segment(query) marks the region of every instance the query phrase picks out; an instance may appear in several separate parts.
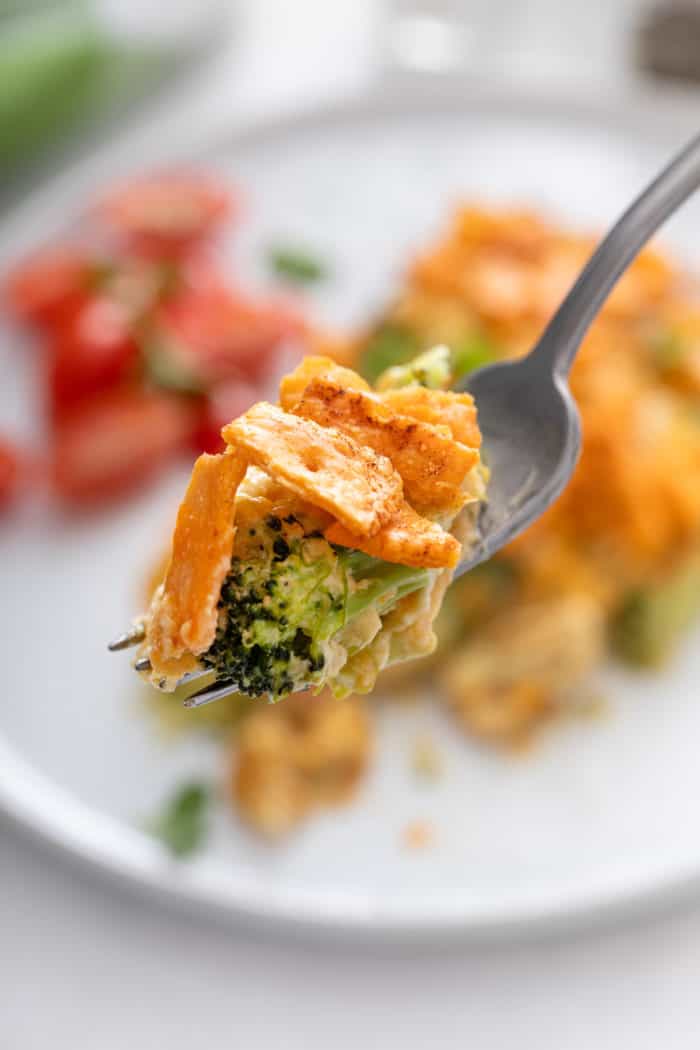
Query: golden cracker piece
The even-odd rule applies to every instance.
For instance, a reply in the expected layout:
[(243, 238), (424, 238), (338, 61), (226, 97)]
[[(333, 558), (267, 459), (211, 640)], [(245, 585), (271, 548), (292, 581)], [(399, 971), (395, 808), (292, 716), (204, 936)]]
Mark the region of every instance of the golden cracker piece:
[(191, 670), (190, 662), (180, 660), (186, 654), (201, 654), (210, 647), (215, 637), (217, 622), (217, 606), (223, 581), (230, 568), (234, 538), (234, 512), (236, 491), (246, 471), (246, 464), (229, 453), (221, 455), (201, 455), (196, 461), (186, 493), (179, 510), (173, 536), (171, 557), (163, 584), (155, 594), (148, 623), (146, 640), (154, 678), (171, 676), (187, 664), (186, 669)]
[(388, 459), (361, 445), (339, 430), (287, 413), (277, 406), (261, 401), (223, 429), (222, 434), (227, 443), (237, 449), (244, 458), (287, 486), (305, 500), (326, 510), (358, 536), (370, 536), (376, 533), (403, 503), (403, 485), (399, 474)]
[(324, 377), (316, 377), (310, 381), (293, 413), (327, 427), (335, 427), (357, 442), (388, 458), (402, 477), (406, 500), (419, 511), (434, 514), (460, 509), (465, 500), (462, 485), (467, 475), (479, 461), (479, 452), (454, 440), (448, 427), (434, 425), (397, 413), (374, 394), (348, 388)]
[(359, 374), (348, 368), (340, 365), (327, 356), (306, 356), (293, 372), (283, 377), (280, 382), (280, 389), (279, 400), (281, 407), (286, 411), (292, 411), (302, 396), (306, 387), (311, 380), (318, 377), (326, 378), (348, 388), (367, 391), (371, 389), (369, 385)]
[(452, 391), (434, 390), (417, 386), (382, 391), (381, 400), (396, 411), (414, 419), (435, 425), (447, 425), (454, 439), (472, 448), (480, 448), (482, 439), (477, 420), (477, 410), (472, 395), (465, 392), (459, 393)]
[(457, 539), (438, 525), (419, 515), (411, 506), (404, 502), (393, 518), (372, 537), (359, 537), (350, 532), (339, 522), (335, 522), (323, 533), (330, 543), (358, 550), (389, 562), (420, 568), (454, 568), (460, 560), (461, 545)]

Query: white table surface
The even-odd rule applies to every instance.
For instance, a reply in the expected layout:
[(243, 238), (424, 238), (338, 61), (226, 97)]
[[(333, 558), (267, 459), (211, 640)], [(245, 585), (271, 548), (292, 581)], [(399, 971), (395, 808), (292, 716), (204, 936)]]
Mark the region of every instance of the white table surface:
[(374, 950), (265, 941), (158, 910), (138, 898), (119, 894), (8, 834), (0, 842), (0, 1045), (5, 1050), (64, 1050), (180, 1050), (260, 1047), (266, 1050), (357, 1050), (363, 1048), (517, 1050), (685, 1050), (699, 1046), (700, 909), (616, 930), (518, 947), (505, 946), (425, 952), (414, 949)]
[[(502, 1050), (532, 1046), (542, 1050), (696, 1049), (700, 1040), (700, 902), (609, 928), (522, 944), (437, 950), (308, 944), (266, 939), (167, 911), (108, 885), (0, 821), (0, 1050), (134, 1050), (237, 1047), (356, 1049), (367, 1045), (406, 1050), (431, 1046)], [(253, 0), (230, 47), (155, 110), (134, 121), (118, 139), (80, 162), (82, 166), (135, 156), (157, 126), (166, 135), (168, 121), (199, 120), (227, 125), (233, 117), (355, 90), (370, 74), (377, 54), (374, 44), (379, 12), (371, 0), (296, 0)], [(559, 5), (538, 0), (539, 17)], [(610, 14), (612, 2), (587, 5)]]

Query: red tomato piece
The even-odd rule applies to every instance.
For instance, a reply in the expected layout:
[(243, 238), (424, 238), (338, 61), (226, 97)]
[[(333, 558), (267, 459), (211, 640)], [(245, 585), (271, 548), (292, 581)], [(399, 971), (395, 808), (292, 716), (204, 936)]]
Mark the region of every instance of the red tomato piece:
[(54, 448), (53, 481), (58, 495), (72, 505), (92, 505), (113, 499), (139, 486), (153, 476), (189, 442), (193, 425), (192, 408), (186, 400), (169, 395), (133, 389), (123, 389), (89, 401), (79, 410), (60, 422), (56, 429)]
[(99, 264), (78, 249), (66, 247), (46, 249), (30, 257), (15, 267), (6, 280), (4, 289), (7, 306), (16, 317), (46, 328), (51, 328), (85, 301)]
[(221, 385), (202, 399), (198, 421), (192, 436), (192, 446), (195, 452), (217, 453), (224, 449), (225, 444), (221, 436), (221, 428), (247, 410), (255, 401), (260, 400), (263, 395), (258, 388), (245, 382), (234, 380)]
[(133, 336), (130, 312), (122, 305), (111, 299), (100, 297), (88, 302), (64, 327), (56, 339), (49, 360), (49, 402), (54, 419), (59, 417), (85, 398), (120, 384), (133, 369), (138, 359), (138, 347)]
[(225, 295), (229, 288), (229, 280), (223, 275), (217, 260), (204, 250), (198, 249), (178, 258), (176, 271), (177, 277), (175, 283), (175, 298), (188, 293), (197, 295), (216, 294)]
[(4, 439), (0, 439), (0, 512), (7, 510), (11, 505), (16, 497), (20, 478), (20, 456), (12, 444)]
[(199, 174), (173, 172), (136, 179), (108, 195), (101, 204), (102, 214), (121, 236), (145, 249), (177, 248), (186, 246), (211, 234), (232, 211), (231, 194), (213, 179)]
[(271, 302), (254, 302), (228, 289), (214, 288), (197, 292), (185, 291), (163, 307), (160, 315), (165, 331), (179, 347), (189, 349), (190, 367), (199, 378), (200, 386), (206, 388), (232, 377), (257, 381), (269, 375), (275, 370), (283, 344), (301, 334), (303, 327), (300, 315), (287, 305)]

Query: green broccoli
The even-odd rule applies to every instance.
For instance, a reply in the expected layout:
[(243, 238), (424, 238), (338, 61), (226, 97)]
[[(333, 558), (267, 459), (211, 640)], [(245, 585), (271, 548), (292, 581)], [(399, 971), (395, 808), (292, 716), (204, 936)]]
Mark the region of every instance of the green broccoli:
[(419, 342), (415, 334), (405, 327), (390, 323), (384, 323), (378, 327), (368, 340), (362, 352), (358, 370), (372, 384), (388, 369), (394, 366), (400, 366), (413, 359), (420, 350)]
[(390, 367), (380, 375), (376, 383), (377, 389), (384, 390), (409, 386), (422, 386), (434, 389), (446, 389), (455, 377), (455, 355), (446, 345), (440, 345), (415, 357), (406, 363)]
[[(253, 696), (267, 695), (274, 701), (291, 692), (323, 683), (339, 646), (348, 651), (362, 647), (362, 631), (356, 631), (362, 613), (371, 613), (366, 626), (366, 641), (378, 617), (389, 611), (400, 599), (426, 585), (433, 575), (432, 571), (391, 564), (358, 552), (329, 544), (319, 532), (307, 532), (302, 522), (292, 514), (282, 519), (271, 514), (250, 530), (255, 556), (242, 561), (235, 557), (222, 587), (219, 605), (219, 625), (215, 639), (202, 661), (215, 670), (218, 680), (232, 682), (240, 692)], [(353, 625), (352, 637), (346, 629)]]
[(629, 593), (612, 622), (612, 643), (615, 654), (629, 664), (640, 667), (657, 667), (669, 657), (696, 615), (700, 604), (700, 554), (694, 553), (683, 560), (673, 573), (664, 580)]
[(378, 377), (376, 383), (377, 389), (382, 390), (411, 386), (422, 386), (432, 389), (447, 389), (457, 381), (478, 368), (497, 359), (496, 351), (484, 340), (475, 338), (456, 348), (440, 345), (414, 357), (409, 361), (388, 367)]

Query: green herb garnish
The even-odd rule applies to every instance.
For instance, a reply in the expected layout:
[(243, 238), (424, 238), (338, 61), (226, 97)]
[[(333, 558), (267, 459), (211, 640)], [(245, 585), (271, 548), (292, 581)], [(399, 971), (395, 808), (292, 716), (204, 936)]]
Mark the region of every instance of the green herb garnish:
[(276, 275), (294, 283), (307, 284), (322, 280), (328, 276), (328, 266), (305, 251), (280, 247), (271, 249), (269, 253), (269, 261), (271, 268)]
[(193, 782), (182, 786), (165, 805), (161, 813), (150, 826), (151, 833), (160, 840), (174, 856), (182, 858), (195, 852), (203, 843), (207, 828), (207, 816), (210, 799), (210, 790), (204, 785)]

